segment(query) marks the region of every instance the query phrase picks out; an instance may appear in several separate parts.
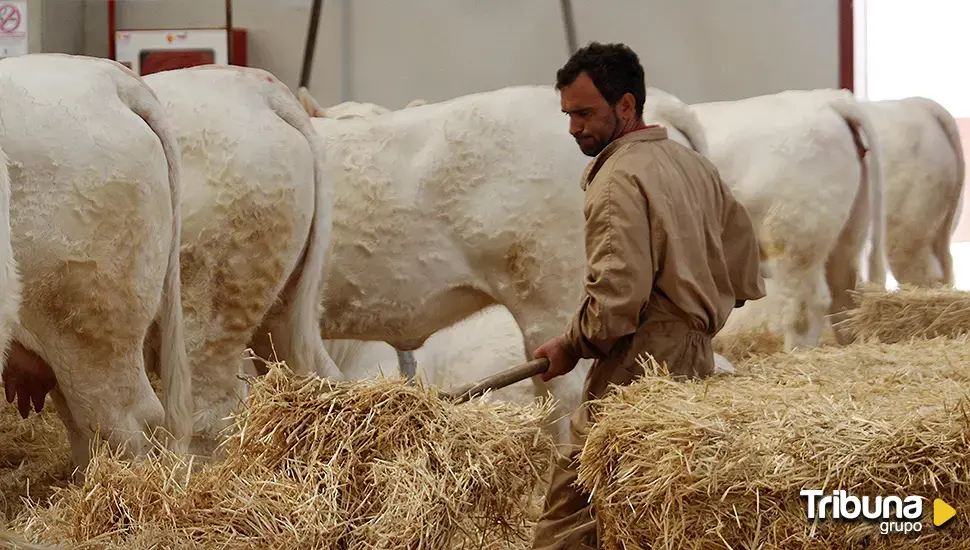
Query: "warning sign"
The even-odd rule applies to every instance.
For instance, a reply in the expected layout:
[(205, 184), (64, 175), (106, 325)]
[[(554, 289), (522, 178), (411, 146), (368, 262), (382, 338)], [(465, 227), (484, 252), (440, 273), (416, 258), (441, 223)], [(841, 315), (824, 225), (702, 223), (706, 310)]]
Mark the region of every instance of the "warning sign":
[(10, 3), (0, 4), (0, 30), (4, 33), (14, 33), (19, 30), (23, 18), (23, 14), (21, 10), (17, 5)]
[(0, 0), (0, 58), (28, 54), (27, 0)]

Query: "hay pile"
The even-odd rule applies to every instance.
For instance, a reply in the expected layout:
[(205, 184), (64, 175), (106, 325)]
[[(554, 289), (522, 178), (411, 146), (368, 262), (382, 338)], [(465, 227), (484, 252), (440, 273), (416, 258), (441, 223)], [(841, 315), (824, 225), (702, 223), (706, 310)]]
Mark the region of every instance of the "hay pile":
[[(591, 495), (605, 527), (604, 548), (733, 549), (859, 548), (866, 540), (869, 548), (966, 548), (970, 530), (961, 504), (970, 502), (970, 422), (967, 399), (970, 394), (970, 343), (966, 338), (955, 340), (941, 338), (909, 344), (859, 344), (843, 348), (822, 348), (753, 359), (737, 365), (738, 375), (691, 383), (676, 383), (664, 376), (647, 376), (595, 403), (595, 424), (580, 459), (580, 481)], [(845, 490), (857, 496), (922, 495), (924, 519), (922, 533), (880, 535), (878, 523), (823, 520), (814, 525), (807, 517), (807, 499), (798, 495), (802, 489)], [(938, 530), (932, 526), (932, 500), (938, 496), (958, 508), (958, 517)]]
[[(726, 334), (720, 333), (713, 340), (713, 350), (733, 363), (784, 352), (784, 338), (781, 333), (781, 329), (769, 327), (763, 324), (745, 330)], [(826, 326), (821, 333), (818, 345), (822, 347), (829, 346), (839, 346), (831, 326)]]
[(766, 326), (757, 326), (741, 332), (726, 334), (720, 334), (716, 336), (713, 342), (714, 351), (723, 356), (734, 364), (752, 357), (768, 355), (784, 351), (784, 338)]
[[(38, 415), (32, 411), (27, 420), (21, 418), (15, 406), (0, 398), (0, 468), (0, 504), (2, 508), (4, 524), (13, 519), (24, 509), (24, 499), (40, 500), (49, 497), (56, 487), (67, 486), (70, 482), (73, 469), (65, 428), (56, 413), (51, 398), (47, 399), (44, 410)], [(4, 395), (0, 385), (0, 396)]]
[(886, 343), (906, 342), (914, 338), (957, 337), (970, 333), (970, 292), (946, 288), (931, 289), (902, 285), (898, 290), (891, 291), (867, 289), (853, 294), (857, 305), (839, 325), (856, 337), (866, 341), (876, 341)]
[(438, 391), (391, 378), (335, 383), (317, 379), (292, 377), (279, 364), (251, 383), (248, 407), (234, 419), (225, 461), (191, 468), (178, 457), (160, 450), (154, 460), (130, 464), (101, 450), (89, 467), (85, 486), (70, 487), (54, 495), (49, 507), (33, 506), (13, 526), (34, 542), (91, 542), (93, 548), (342, 548), (349, 549), (478, 547), (480, 539), (489, 539), (496, 547), (530, 537), (527, 519), (533, 489), (551, 460), (552, 440), (540, 429), (553, 404), (547, 400), (528, 407), (472, 401), (458, 406), (437, 397)]

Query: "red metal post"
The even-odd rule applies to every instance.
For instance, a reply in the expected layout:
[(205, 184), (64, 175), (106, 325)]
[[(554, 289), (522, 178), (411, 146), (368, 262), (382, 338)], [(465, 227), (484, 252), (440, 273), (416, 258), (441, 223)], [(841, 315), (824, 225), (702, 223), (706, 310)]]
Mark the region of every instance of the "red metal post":
[(839, 55), (839, 86), (854, 92), (854, 19), (853, 0), (839, 0), (838, 11)]
[(116, 20), (116, 0), (107, 0), (108, 18), (108, 29), (109, 51), (109, 58), (113, 60), (116, 58), (116, 46), (115, 42)]

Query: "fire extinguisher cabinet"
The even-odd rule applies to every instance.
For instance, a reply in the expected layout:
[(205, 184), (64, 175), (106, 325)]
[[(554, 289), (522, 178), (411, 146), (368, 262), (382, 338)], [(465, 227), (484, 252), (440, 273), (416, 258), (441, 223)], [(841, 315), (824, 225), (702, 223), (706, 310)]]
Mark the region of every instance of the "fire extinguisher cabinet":
[(232, 28), (232, 56), (230, 60), (229, 45), (226, 28), (192, 28), (190, 29), (148, 29), (116, 30), (114, 37), (115, 43), (115, 59), (126, 65), (139, 75), (146, 75), (157, 72), (207, 64), (228, 64), (246, 66), (246, 29)]

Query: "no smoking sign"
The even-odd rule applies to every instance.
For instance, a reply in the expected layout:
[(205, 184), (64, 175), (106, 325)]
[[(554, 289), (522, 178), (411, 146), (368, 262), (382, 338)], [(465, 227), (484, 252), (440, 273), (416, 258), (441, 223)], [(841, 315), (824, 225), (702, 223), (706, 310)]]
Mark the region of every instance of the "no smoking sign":
[(19, 32), (23, 19), (23, 15), (19, 7), (10, 3), (2, 3), (0, 6), (0, 33), (12, 34)]
[(0, 0), (0, 58), (23, 55), (28, 53), (28, 17), (27, 2), (23, 0)]

